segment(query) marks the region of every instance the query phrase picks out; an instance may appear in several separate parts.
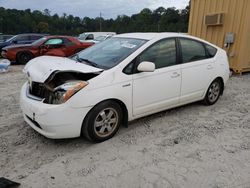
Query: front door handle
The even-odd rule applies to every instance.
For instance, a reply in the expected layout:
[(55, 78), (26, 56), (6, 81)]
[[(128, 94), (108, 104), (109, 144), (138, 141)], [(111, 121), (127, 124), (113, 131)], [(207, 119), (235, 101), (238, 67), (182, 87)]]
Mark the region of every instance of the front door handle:
[(181, 75), (177, 72), (174, 72), (171, 76), (171, 78), (176, 78), (180, 76)]

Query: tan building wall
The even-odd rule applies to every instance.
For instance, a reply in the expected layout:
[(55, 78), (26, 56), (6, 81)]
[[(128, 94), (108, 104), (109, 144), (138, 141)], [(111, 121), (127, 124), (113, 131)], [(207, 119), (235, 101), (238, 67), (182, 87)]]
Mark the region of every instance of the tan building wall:
[[(226, 50), (228, 53), (230, 64), (231, 69), (238, 73), (250, 71), (250, 0), (191, 0), (191, 8), (189, 26), (189, 34), (202, 38)], [(224, 13), (223, 18), (222, 25), (218, 25), (208, 26), (205, 22), (205, 15), (216, 14), (218, 13)], [(225, 37), (227, 33), (235, 33), (234, 43), (225, 48)]]

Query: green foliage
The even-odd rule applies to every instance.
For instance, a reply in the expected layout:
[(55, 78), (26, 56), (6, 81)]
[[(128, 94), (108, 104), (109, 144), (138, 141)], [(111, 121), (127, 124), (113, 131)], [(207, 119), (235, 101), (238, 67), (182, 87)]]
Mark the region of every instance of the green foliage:
[(46, 9), (42, 12), (37, 10), (33, 11), (29, 9), (23, 10), (7, 9), (0, 7), (0, 33), (12, 34), (25, 33), (29, 33), (33, 32), (54, 34), (69, 35), (77, 35), (84, 32), (91, 31), (100, 31), (100, 27), (104, 31), (111, 31), (119, 33), (132, 32), (163, 32), (167, 31), (182, 32), (187, 32), (188, 25), (189, 11), (189, 6), (182, 10), (178, 10), (174, 7), (165, 9), (164, 7), (160, 7), (153, 11), (145, 7), (140, 13), (132, 15), (133, 16), (120, 15), (115, 19), (92, 18), (86, 17), (82, 18), (71, 16), (64, 13), (61, 17), (57, 14), (51, 15), (50, 10)]

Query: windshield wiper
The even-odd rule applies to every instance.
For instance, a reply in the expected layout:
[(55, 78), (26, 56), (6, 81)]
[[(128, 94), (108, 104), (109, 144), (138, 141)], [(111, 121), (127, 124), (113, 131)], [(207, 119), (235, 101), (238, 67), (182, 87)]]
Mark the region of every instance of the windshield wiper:
[(86, 64), (99, 68), (98, 64), (95, 63), (87, 59), (82, 58), (81, 59), (77, 53), (76, 59), (78, 60), (76, 61), (83, 62), (83, 60)]

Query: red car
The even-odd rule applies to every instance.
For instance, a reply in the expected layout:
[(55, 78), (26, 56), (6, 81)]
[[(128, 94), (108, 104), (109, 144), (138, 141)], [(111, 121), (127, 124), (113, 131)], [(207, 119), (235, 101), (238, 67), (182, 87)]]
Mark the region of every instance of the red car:
[(3, 48), (1, 53), (2, 57), (9, 59), (11, 62), (15, 62), (19, 64), (25, 64), (30, 60), (33, 58), (44, 55), (67, 57), (72, 55), (94, 44), (95, 43), (83, 43), (81, 42), (77, 39), (73, 37), (67, 36), (46, 36), (32, 43), (33, 44), (16, 45)]

